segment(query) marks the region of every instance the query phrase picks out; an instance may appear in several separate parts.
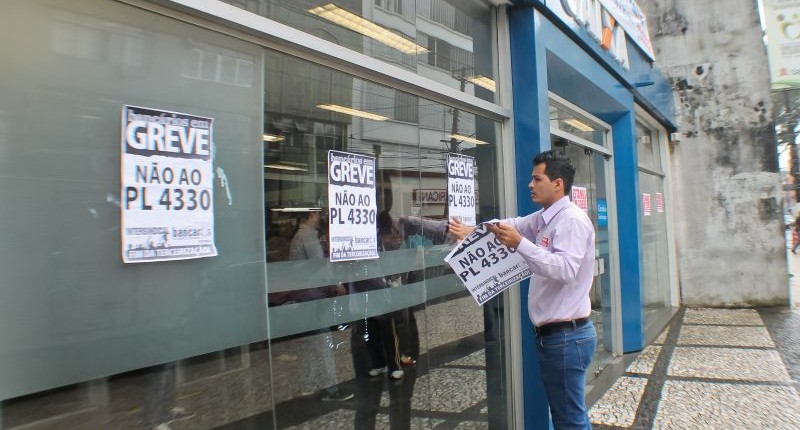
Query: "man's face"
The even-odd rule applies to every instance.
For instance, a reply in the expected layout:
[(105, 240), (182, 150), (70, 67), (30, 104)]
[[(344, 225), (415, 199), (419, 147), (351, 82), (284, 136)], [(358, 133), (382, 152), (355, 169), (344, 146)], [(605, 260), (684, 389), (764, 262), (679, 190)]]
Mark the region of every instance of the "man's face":
[(546, 208), (550, 206), (564, 196), (563, 180), (559, 179), (551, 180), (545, 173), (546, 163), (541, 163), (533, 167), (532, 178), (528, 186), (530, 190), (532, 201)]

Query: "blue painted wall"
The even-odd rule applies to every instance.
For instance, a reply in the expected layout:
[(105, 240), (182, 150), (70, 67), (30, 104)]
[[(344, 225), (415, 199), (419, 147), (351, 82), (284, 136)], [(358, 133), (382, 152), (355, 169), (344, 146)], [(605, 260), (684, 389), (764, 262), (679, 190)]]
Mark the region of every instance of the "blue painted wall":
[[(550, 148), (548, 101), (548, 90), (577, 105), (611, 125), (613, 138), (613, 157), (617, 203), (608, 211), (616, 211), (620, 253), (619, 257), (623, 346), (625, 353), (644, 348), (644, 316), (639, 237), (641, 218), (638, 208), (639, 194), (634, 104), (643, 105), (669, 129), (674, 119), (671, 88), (661, 74), (640, 58), (634, 60), (636, 50), (631, 49), (631, 71), (625, 71), (601, 49), (589, 46), (588, 36), (565, 32), (563, 23), (550, 21), (551, 15), (523, 3), (536, 4), (539, 0), (518, 3), (508, 11), (511, 36), (511, 51), (516, 150), (517, 200), (520, 215), (539, 209), (530, 200), (527, 188), (533, 155)], [(521, 289), (523, 300), (522, 358), (525, 429), (550, 429), (549, 415), (535, 354), (535, 341), (527, 314), (528, 282)], [(654, 84), (643, 87), (634, 86), (645, 78)]]
[(584, 28), (572, 29), (553, 14), (546, 6), (549, 2), (556, 2), (561, 0), (511, 0), (516, 8), (538, 8), (539, 12), (552, 19), (553, 25), (557, 27), (570, 38), (585, 52), (591, 55), (596, 65), (604, 68), (617, 79), (617, 84), (625, 88), (633, 96), (637, 103), (645, 108), (670, 131), (676, 130), (674, 103), (672, 93), (672, 86), (657, 66), (657, 58), (655, 64), (629, 37), (627, 41), (627, 48), (629, 59), (629, 70), (625, 70), (617, 61), (596, 42)]
[[(527, 186), (531, 173), (533, 157), (540, 152), (549, 148), (549, 133), (547, 83), (547, 75), (543, 42), (543, 38), (536, 35), (536, 29), (541, 27), (534, 22), (538, 19), (532, 8), (510, 10), (509, 17), (511, 33), (511, 46), (514, 118), (518, 210), (520, 214), (528, 214), (540, 208), (531, 201)], [(539, 373), (538, 361), (535, 356), (535, 339), (528, 315), (527, 300), (529, 281), (524, 281), (521, 287), (522, 326), (521, 334), (523, 379), (524, 413), (525, 429), (550, 429), (549, 411)]]

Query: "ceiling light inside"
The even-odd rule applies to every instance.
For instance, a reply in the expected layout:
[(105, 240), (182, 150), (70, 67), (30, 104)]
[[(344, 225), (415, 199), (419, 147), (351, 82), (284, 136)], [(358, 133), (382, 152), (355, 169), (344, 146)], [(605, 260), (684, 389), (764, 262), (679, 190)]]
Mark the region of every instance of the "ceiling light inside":
[(476, 139), (471, 137), (458, 134), (452, 134), (451, 133), (450, 138), (475, 144), (479, 145), (488, 144), (490, 143), (488, 142)]
[(316, 106), (319, 108), (336, 112), (350, 115), (378, 121), (384, 121), (388, 119), (388, 117), (367, 112), (333, 104), (322, 104)]
[(494, 80), (488, 77), (481, 75), (470, 77), (466, 79), (476, 85), (480, 86), (493, 92), (496, 92), (496, 84)]
[(267, 134), (263, 134), (263, 141), (268, 142), (278, 142), (284, 140), (284, 136)]
[(407, 54), (415, 54), (428, 52), (427, 49), (387, 29), (337, 6), (333, 4), (311, 8), (309, 12), (341, 26), (364, 35)]
[(264, 167), (270, 169), (280, 170), (293, 171), (298, 171), (307, 172), (308, 170), (309, 169), (289, 165), (285, 164), (279, 164), (275, 163), (277, 164), (265, 164)]
[(564, 120), (565, 123), (579, 130), (586, 132), (591, 132), (596, 130), (583, 122), (577, 119), (573, 118), (570, 119), (568, 119)]
[(322, 210), (321, 208), (317, 207), (287, 207), (283, 208), (272, 208), (271, 211), (278, 212), (318, 212)]

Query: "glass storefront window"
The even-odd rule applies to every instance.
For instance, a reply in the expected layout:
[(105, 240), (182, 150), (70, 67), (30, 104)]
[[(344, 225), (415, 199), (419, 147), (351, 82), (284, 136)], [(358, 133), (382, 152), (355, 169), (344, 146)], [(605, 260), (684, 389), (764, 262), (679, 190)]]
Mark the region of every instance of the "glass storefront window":
[(662, 311), (670, 306), (670, 283), (669, 260), (667, 240), (667, 215), (665, 206), (664, 177), (662, 171), (658, 130), (650, 127), (640, 121), (636, 121), (636, 138), (639, 161), (639, 179), (640, 195), (638, 206), (641, 216), (641, 228), (640, 237), (642, 248), (642, 278), (644, 291), (645, 323), (649, 325), (660, 319)]
[(493, 13), (489, 3), (480, 1), (424, 0), (342, 0), (338, 1), (300, 0), (221, 0), (227, 3), (304, 31), (321, 38), (397, 66), (491, 102), (496, 102), (496, 43), (493, 39)]
[[(15, 247), (4, 248), (0, 312), (7, 320), (0, 332), (0, 421), (4, 428), (153, 428), (166, 423), (176, 429), (249, 428), (420, 428), (477, 426), (508, 427), (505, 345), (501, 300), (478, 307), (443, 260), (453, 242), (444, 229), (447, 203), (435, 197), (446, 189), (445, 154), (453, 151), (477, 158), (478, 221), (499, 216), (497, 156), (501, 123), (226, 35), (121, 2), (102, 0), (9, 0), (0, 19), (0, 36), (25, 42), (0, 46), (8, 64), (0, 84), (0, 154), (3, 233)], [(218, 257), (129, 265), (120, 261), (120, 109), (124, 103), (214, 118), (214, 226)], [(326, 256), (328, 150), (366, 154), (377, 159), (379, 259), (331, 264)], [(475, 25), (449, 12), (453, 5), (440, 7), (441, 19), (462, 30)], [(374, 7), (399, 16), (408, 13), (403, 1), (376, 1)], [(281, 12), (304, 2), (256, 2), (263, 11)]]
[(636, 121), (635, 132), (639, 165), (646, 167), (661, 173), (661, 158), (659, 150), (658, 138), (658, 134), (645, 125), (641, 121)]
[[(442, 259), (453, 243), (445, 232), (446, 202), (429, 197), (446, 191), (447, 177), (444, 163), (446, 152), (458, 152), (476, 157), (478, 167), (479, 220), (498, 216), (496, 164), (499, 123), (283, 54), (268, 51), (266, 58), (264, 153), (265, 224), (267, 229), (269, 320), (271, 344), (293, 360), (273, 360), (273, 373), (294, 382), (275, 394), (278, 427), (298, 425), (306, 419), (295, 408), (319, 400), (353, 396), (360, 405), (354, 417), (342, 417), (340, 421), (354, 421), (357, 427), (375, 421), (379, 399), (385, 378), (392, 382), (388, 402), (397, 414), (388, 417), (394, 426), (411, 419), (412, 411), (456, 407), (454, 393), (441, 392), (442, 382), (451, 376), (480, 388), (472, 401), (486, 400), (487, 389), (492, 393), (488, 420), (504, 421), (505, 395), (502, 391), (502, 325), (497, 301), (484, 308), (476, 307)], [(337, 263), (328, 261), (327, 153), (330, 149), (373, 156), (377, 159), (378, 259)], [(464, 361), (486, 369), (482, 376), (452, 368), (449, 363)]]

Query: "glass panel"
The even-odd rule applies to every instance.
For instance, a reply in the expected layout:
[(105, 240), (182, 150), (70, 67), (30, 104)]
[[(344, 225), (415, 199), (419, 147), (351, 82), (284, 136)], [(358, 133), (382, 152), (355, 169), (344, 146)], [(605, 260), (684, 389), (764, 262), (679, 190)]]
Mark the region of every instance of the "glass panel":
[[(93, 0), (7, 0), (0, 15), (0, 38), (19, 42), (0, 44), (3, 61), (0, 83), (0, 199), (0, 235), (6, 240), (0, 260), (3, 276), (0, 298), (0, 393), (3, 428), (151, 428), (180, 417), (185, 428), (209, 428), (271, 409), (268, 358), (257, 342), (266, 339), (266, 319), (261, 144), (262, 49), (254, 45), (116, 2)], [(126, 265), (121, 262), (120, 221), (120, 120), (123, 103), (214, 118), (214, 169), (213, 203), (217, 257), (190, 260)], [(233, 396), (230, 388), (246, 388)]]
[(592, 363), (592, 368), (601, 368), (612, 359), (613, 339), (611, 288), (612, 288), (610, 276), (611, 258), (608, 219), (608, 204), (607, 185), (605, 181), (605, 168), (607, 161), (603, 155), (560, 137), (553, 136), (551, 139), (552, 149), (562, 149), (576, 167), (576, 175), (574, 180), (573, 187), (583, 187), (587, 189), (588, 204), (587, 213), (595, 226), (596, 236), (595, 242), (596, 262), (600, 271), (594, 278), (590, 294), (592, 317), (598, 336), (597, 348)]
[(606, 146), (606, 131), (604, 127), (588, 118), (575, 112), (553, 100), (550, 100), (549, 109), (549, 117), (551, 129), (557, 129), (588, 141), (602, 146)]
[(637, 120), (635, 128), (639, 165), (652, 169), (658, 172), (662, 171), (660, 156), (659, 142), (657, 133)]
[[(446, 191), (445, 154), (451, 150), (476, 157), (479, 218), (490, 219), (498, 215), (496, 157), (500, 124), (416, 96), (279, 53), (269, 52), (265, 61), (266, 79), (264, 138), (264, 177), (267, 235), (269, 317), (276, 405), (275, 416), (279, 429), (301, 425), (316, 428), (354, 425), (359, 428), (384, 427), (387, 419), (393, 427), (429, 427), (448, 418), (436, 418), (436, 411), (465, 411), (491, 398), (488, 416), (470, 417), (470, 421), (492, 420), (504, 429), (506, 420), (502, 326), (500, 300), (479, 308), (442, 259), (453, 243), (445, 233), (446, 200), (426, 197)], [(378, 260), (331, 263), (328, 259), (327, 151), (331, 150), (354, 152), (377, 158)], [(309, 414), (309, 406), (323, 400), (350, 399), (345, 403), (331, 402), (317, 414)], [(391, 412), (388, 417), (379, 408), (385, 394)], [(451, 389), (443, 380), (459, 379)], [(355, 414), (334, 413), (340, 409), (355, 410)], [(465, 417), (455, 414), (453, 426)]]
[(666, 216), (663, 205), (664, 193), (662, 177), (643, 172), (639, 172), (639, 178), (640, 188), (643, 195), (649, 195), (651, 206), (649, 213), (643, 209), (643, 198), (639, 198), (639, 209), (642, 214), (642, 229), (641, 233), (643, 272), (642, 277), (644, 284), (645, 322), (648, 323), (657, 317), (658, 310), (670, 305), (669, 296), (670, 275), (668, 268), (669, 257), (667, 251)]
[(341, 0), (336, 2), (315, 0), (221, 0), (229, 4), (269, 18), (337, 44), (392, 64), (489, 101), (496, 102), (496, 46), (492, 21), (493, 13), (488, 3), (477, 1), (431, 0)]

